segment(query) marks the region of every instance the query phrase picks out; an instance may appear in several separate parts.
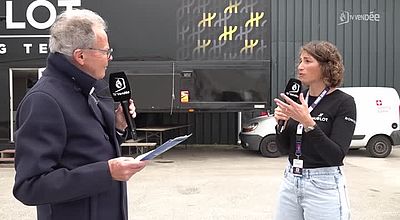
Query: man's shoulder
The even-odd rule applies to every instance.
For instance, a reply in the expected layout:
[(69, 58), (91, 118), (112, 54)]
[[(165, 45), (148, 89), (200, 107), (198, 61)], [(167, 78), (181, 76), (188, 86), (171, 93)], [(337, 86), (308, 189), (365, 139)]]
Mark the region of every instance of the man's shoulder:
[(29, 103), (34, 102), (42, 103), (44, 106), (46, 102), (47, 103), (58, 103), (57, 105), (64, 101), (61, 101), (66, 99), (71, 93), (71, 86), (64, 82), (60, 80), (53, 77), (42, 76), (30, 90), (26, 94), (21, 102), (25, 102), (28, 101)]
[(37, 82), (34, 86), (29, 92), (43, 92), (53, 94), (66, 89), (70, 89), (72, 88), (72, 84), (73, 83), (68, 80), (58, 77), (58, 74), (49, 73), (47, 74), (42, 76)]

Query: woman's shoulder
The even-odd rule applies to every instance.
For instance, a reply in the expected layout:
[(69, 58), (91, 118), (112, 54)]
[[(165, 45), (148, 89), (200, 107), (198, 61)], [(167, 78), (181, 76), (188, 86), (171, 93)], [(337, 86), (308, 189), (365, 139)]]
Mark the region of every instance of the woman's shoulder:
[(329, 96), (330, 96), (330, 102), (334, 102), (339, 107), (347, 109), (350, 108), (350, 109), (355, 108), (356, 105), (355, 102), (354, 98), (349, 94), (339, 89), (335, 89)]
[(329, 94), (336, 98), (347, 99), (353, 99), (353, 97), (347, 93), (345, 92), (344, 92), (338, 88), (335, 88), (335, 90)]
[(337, 88), (334, 91), (327, 95), (327, 99), (331, 100), (330, 101), (330, 102), (334, 102), (338, 104), (338, 105), (342, 104), (346, 104), (355, 105), (355, 102), (353, 97), (347, 93)]

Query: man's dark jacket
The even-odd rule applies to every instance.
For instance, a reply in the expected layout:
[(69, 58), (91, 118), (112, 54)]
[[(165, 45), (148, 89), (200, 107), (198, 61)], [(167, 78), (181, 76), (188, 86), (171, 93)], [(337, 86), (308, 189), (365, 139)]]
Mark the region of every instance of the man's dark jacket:
[[(126, 183), (113, 180), (110, 173), (107, 160), (120, 156), (119, 144), (122, 139), (115, 133), (115, 122), (114, 103), (110, 96), (102, 96), (101, 93), (108, 93), (108, 88), (103, 80), (97, 81), (71, 64), (63, 55), (55, 53), (49, 55), (46, 69), (41, 78), (23, 99), (18, 108), (16, 120), (17, 128), (15, 135), (16, 156), (15, 161), (16, 174), (13, 192), (15, 197), (26, 205), (37, 205), (38, 220), (102, 220), (127, 219), (126, 188)], [(88, 103), (88, 95), (93, 86), (98, 96), (98, 106), (102, 111), (103, 117), (103, 124), (99, 117)]]

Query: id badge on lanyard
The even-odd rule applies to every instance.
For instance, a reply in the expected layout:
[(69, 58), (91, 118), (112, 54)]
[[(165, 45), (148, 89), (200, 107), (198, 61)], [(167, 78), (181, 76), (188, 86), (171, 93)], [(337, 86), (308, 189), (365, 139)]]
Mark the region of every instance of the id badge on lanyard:
[[(302, 153), (301, 152), (302, 135), (303, 131), (303, 126), (300, 122), (297, 127), (296, 134), (295, 153), (296, 159), (293, 159), (293, 169), (292, 171), (295, 176), (302, 176), (302, 174), (304, 162), (300, 157)], [(311, 114), (313, 110), (319, 103), (325, 95), (326, 95), (330, 88), (326, 87), (321, 93), (318, 97), (311, 105), (308, 109)], [(309, 92), (308, 92), (305, 100), (308, 101)]]

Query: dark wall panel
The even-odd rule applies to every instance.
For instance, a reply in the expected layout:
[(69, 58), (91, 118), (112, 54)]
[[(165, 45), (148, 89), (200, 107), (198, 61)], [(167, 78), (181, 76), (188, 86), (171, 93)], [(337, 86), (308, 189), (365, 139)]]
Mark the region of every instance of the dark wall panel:
[(168, 125), (188, 125), (190, 127), (166, 132), (164, 136), (164, 139), (172, 138), (179, 135), (183, 135), (189, 133), (193, 133), (193, 136), (189, 139), (187, 143), (192, 144), (236, 144), (238, 131), (237, 127), (238, 119), (238, 113), (232, 112), (227, 113), (209, 112), (197, 112), (195, 113), (175, 113), (171, 114), (165, 113), (162, 114), (158, 113), (146, 113), (138, 114), (136, 121), (137, 127)]

